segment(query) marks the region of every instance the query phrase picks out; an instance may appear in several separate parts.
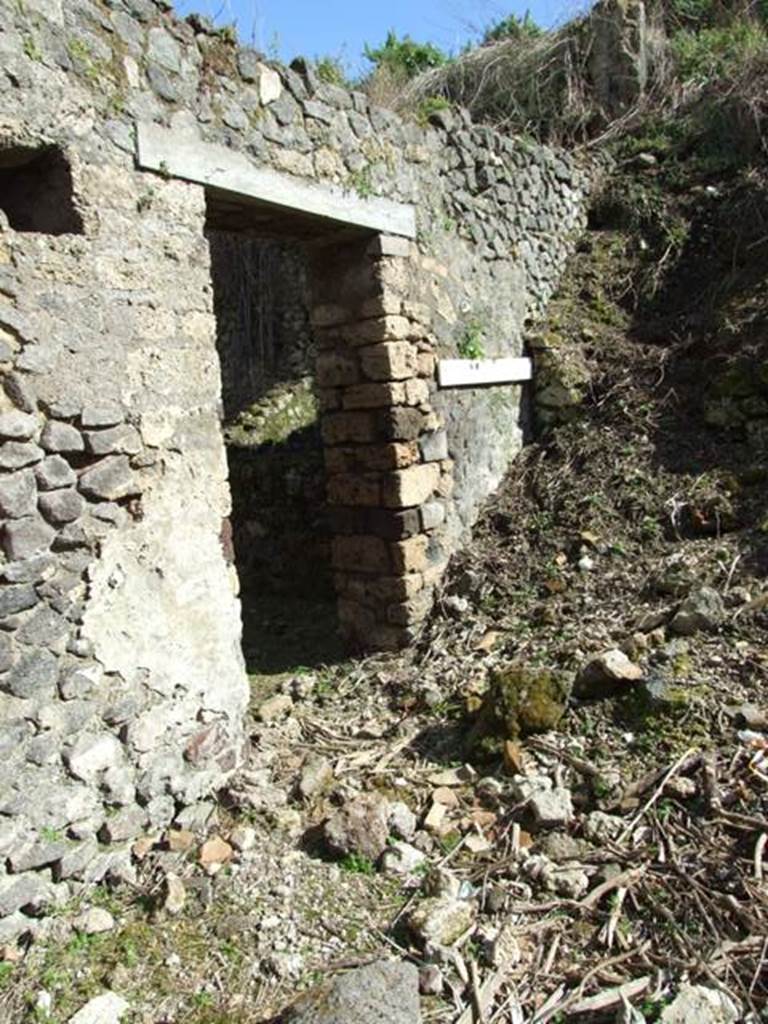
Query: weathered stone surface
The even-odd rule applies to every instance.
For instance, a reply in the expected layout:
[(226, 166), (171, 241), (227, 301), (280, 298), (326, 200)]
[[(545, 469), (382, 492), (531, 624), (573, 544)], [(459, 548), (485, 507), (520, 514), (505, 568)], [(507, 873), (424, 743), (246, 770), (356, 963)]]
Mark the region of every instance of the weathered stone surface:
[(390, 569), (390, 557), (387, 544), (383, 539), (373, 536), (334, 537), (332, 548), (332, 563), (335, 568), (359, 572), (388, 573)]
[(82, 427), (90, 429), (95, 428), (112, 427), (123, 422), (124, 418), (123, 409), (116, 403), (104, 402), (84, 405), (81, 413), (80, 420)]
[(72, 748), (64, 753), (64, 761), (72, 776), (85, 782), (93, 782), (100, 773), (111, 767), (119, 764), (123, 758), (123, 748), (117, 738), (107, 733), (100, 734), (83, 734), (79, 736)]
[(112, 930), (116, 927), (116, 922), (112, 914), (103, 907), (92, 907), (75, 917), (72, 923), (74, 928), (79, 932), (86, 935), (98, 935)]
[(115, 501), (138, 493), (139, 489), (130, 467), (127, 456), (122, 455), (107, 456), (82, 474), (79, 481), (79, 490), (88, 497), (110, 501)]
[(21, 471), (0, 477), (0, 515), (7, 518), (12, 519), (34, 515), (36, 508), (37, 493), (34, 474), (29, 468)]
[(41, 435), (40, 444), (45, 451), (54, 453), (69, 452), (74, 453), (83, 451), (85, 447), (83, 438), (79, 430), (70, 424), (49, 420), (44, 427)]
[(710, 587), (702, 587), (689, 595), (683, 602), (669, 624), (669, 630), (679, 635), (687, 636), (703, 630), (712, 630), (722, 623), (725, 616), (725, 606), (719, 593)]
[(299, 793), (303, 799), (308, 801), (327, 791), (333, 783), (334, 777), (333, 767), (328, 760), (318, 755), (310, 754), (306, 759), (303, 765), (297, 787)]
[(381, 870), (386, 873), (393, 874), (408, 875), (418, 870), (426, 862), (426, 855), (420, 850), (406, 842), (394, 841), (388, 845), (381, 857)]
[(50, 698), (54, 695), (58, 674), (58, 663), (54, 654), (46, 649), (28, 651), (21, 656), (2, 681), (2, 688), (15, 696), (27, 699), (34, 698)]
[(113, 992), (109, 991), (91, 999), (69, 1019), (68, 1024), (118, 1024), (130, 1008), (130, 1004), (125, 999)]
[(345, 388), (342, 397), (342, 404), (345, 409), (365, 409), (386, 408), (406, 402), (406, 392), (404, 383), (395, 381), (396, 382), (375, 382), (358, 384)]
[(64, 672), (59, 683), (59, 691), (63, 700), (83, 699), (89, 696), (98, 687), (103, 675), (103, 668), (99, 663), (93, 662), (78, 665)]
[(414, 466), (388, 474), (383, 478), (382, 489), (382, 499), (385, 506), (392, 508), (402, 508), (419, 505), (425, 502), (434, 495), (440, 476), (440, 468), (432, 463), (418, 466)]
[(69, 844), (63, 839), (46, 839), (41, 837), (30, 842), (18, 844), (10, 853), (8, 863), (11, 873), (19, 873), (49, 865), (58, 860), (69, 850)]
[(389, 342), (362, 348), (359, 353), (362, 370), (365, 376), (374, 381), (399, 381), (414, 376), (418, 371), (416, 349), (409, 342)]
[(30, 559), (36, 555), (46, 552), (50, 547), (56, 532), (41, 518), (36, 516), (22, 518), (6, 524), (3, 534), (3, 549), (9, 559), (21, 561)]
[(0, 469), (9, 470), (20, 469), (27, 466), (33, 465), (43, 458), (44, 452), (38, 445), (32, 442), (18, 441), (7, 441), (0, 446)]
[(20, 643), (37, 647), (50, 647), (55, 648), (69, 632), (69, 624), (65, 618), (51, 607), (42, 606), (16, 631), (15, 637)]
[(22, 876), (8, 876), (0, 879), (0, 918), (4, 917), (47, 898), (50, 891), (50, 883), (41, 875), (24, 875)]
[(393, 568), (398, 572), (407, 573), (415, 573), (422, 572), (429, 567), (429, 539), (422, 534), (393, 543), (390, 547)]
[(0, 587), (0, 618), (18, 613), (34, 606), (38, 601), (38, 597), (34, 587), (29, 584), (21, 584), (17, 585), (7, 585)]
[(663, 1024), (734, 1024), (742, 1018), (742, 1011), (727, 994), (710, 987), (686, 983), (682, 985), (678, 994), (662, 1011), (660, 1019)]
[(271, 722), (285, 717), (291, 710), (293, 706), (293, 701), (289, 694), (278, 693), (269, 698), (260, 705), (257, 712), (257, 717), (264, 722)]
[(440, 461), (448, 458), (448, 444), (446, 432), (441, 430), (432, 432), (419, 439), (419, 447), (422, 459), (426, 462)]
[(376, 861), (386, 847), (388, 835), (388, 802), (378, 794), (365, 794), (348, 801), (328, 818), (323, 829), (324, 838), (331, 851), (340, 856), (354, 854), (366, 857), (372, 861)]
[(38, 417), (16, 410), (0, 414), (0, 438), (24, 441), (34, 438), (39, 428)]
[(50, 455), (35, 467), (34, 472), (39, 489), (45, 491), (72, 486), (76, 481), (76, 475), (64, 458), (59, 455)]
[(122, 424), (106, 429), (85, 431), (84, 436), (86, 450), (95, 455), (120, 454), (136, 454), (142, 450), (142, 443), (140, 435), (136, 428), (128, 424)]
[(575, 695), (582, 698), (600, 697), (623, 692), (643, 678), (644, 673), (642, 669), (631, 661), (624, 652), (618, 649), (611, 649), (591, 660), (581, 671), (577, 677), (574, 687)]
[[(4, 469), (32, 471), (42, 494), (37, 515), (28, 481), (12, 513), (1, 512), (4, 584), (34, 584), (43, 606), (16, 611), (3, 621), (0, 678), (25, 693), (24, 727), (13, 709), (6, 743), (27, 759), (1, 809), (31, 829), (64, 828), (82, 838), (83, 862), (73, 852), (56, 862), (84, 879), (130, 874), (124, 854), (94, 854), (87, 846), (108, 817), (107, 839), (131, 833), (144, 819), (161, 824), (180, 806), (180, 821), (200, 823), (211, 810), (205, 799), (237, 762), (247, 690), (239, 643), (240, 615), (218, 536), (230, 505), (219, 413), (222, 342), (247, 307), (260, 358), (277, 370), (310, 374), (316, 350), (325, 359), (324, 441), (345, 448), (328, 459), (343, 500), (378, 504), (338, 507), (344, 532), (332, 549), (343, 600), (339, 618), (354, 642), (394, 646), (411, 640), (449, 553), (521, 444), (517, 388), (500, 404), (486, 394), (433, 390), (434, 352), (453, 353), (471, 316), (481, 310), (492, 355), (516, 355), (524, 323), (540, 316), (581, 227), (588, 182), (567, 155), (561, 159), (534, 145), (522, 149), (488, 129), (471, 129), (452, 113), (456, 131), (438, 135), (370, 106), (368, 99), (322, 82), (308, 63), (278, 73), (264, 61), (175, 18), (150, 0), (103, 5), (0, 1), (11, 11), (6, 50), (14, 88), (0, 90), (0, 120), (30, 139), (56, 140), (72, 166), (75, 198), (56, 190), (55, 216), (76, 205), (65, 233), (4, 231), (0, 250), (0, 346)], [(134, 162), (135, 124), (171, 123), (178, 139), (222, 146), (250, 169), (337, 180), (345, 208), (370, 209), (386, 198), (418, 207), (423, 237), (340, 238), (313, 247), (301, 272), (313, 286), (294, 304), (294, 274), (269, 268), (272, 250), (239, 239), (248, 256), (236, 264), (216, 249), (202, 188), (187, 185), (161, 166), (149, 174)], [(377, 475), (418, 467), (421, 458), (440, 470), (411, 504), (380, 507)], [(61, 755), (89, 737), (116, 736), (127, 737), (119, 764), (84, 770), (75, 784)], [(108, 67), (118, 42), (119, 110), (98, 94), (104, 79), (66, 49), (68, 37), (85, 39), (94, 65)], [(350, 181), (367, 176), (365, 146), (377, 149), (371, 197), (355, 196)], [(25, 644), (58, 658), (19, 677)], [(321, 327), (310, 337), (307, 309), (318, 305)], [(251, 366), (235, 359), (235, 373), (251, 385)], [(40, 60), (22, 54), (19, 40), (34, 41)], [(35, 449), (46, 417), (47, 456)], [(300, 335), (301, 363), (294, 363), (291, 334)], [(287, 315), (272, 318), (270, 294)], [(457, 459), (455, 470), (446, 456), (445, 435)]]
[[(5, 634), (0, 634), (0, 674), (5, 672), (12, 666), (14, 659), (14, 648), (10, 638)], [(0, 738), (0, 756), (2, 756), (3, 750), (3, 744)]]
[(408, 916), (407, 923), (410, 931), (424, 943), (435, 946), (448, 947), (452, 945), (471, 927), (475, 920), (477, 911), (475, 905), (467, 901), (457, 899), (447, 895), (439, 895), (421, 900)]
[(489, 687), (469, 736), (468, 744), (479, 752), (499, 754), (501, 742), (508, 740), (516, 741), (522, 737), (556, 728), (565, 711), (572, 686), (572, 677), (566, 672), (519, 664), (495, 668), (491, 673)]
[(397, 1024), (421, 1024), (418, 969), (410, 963), (382, 961), (358, 968), (340, 975), (327, 985), (309, 992), (283, 1011), (280, 1017), (286, 1024)]
[(546, 790), (541, 790), (533, 793), (529, 801), (529, 805), (537, 825), (544, 827), (556, 827), (568, 824), (573, 818), (574, 810), (570, 791), (562, 787)]
[(99, 833), (99, 838), (108, 843), (123, 842), (133, 838), (141, 832), (147, 822), (147, 813), (141, 808), (137, 806), (130, 806), (122, 809), (116, 814), (106, 820)]
[(49, 522), (56, 525), (64, 524), (72, 522), (81, 516), (85, 508), (85, 502), (82, 496), (74, 489), (63, 489), (46, 492), (40, 495), (38, 506), (43, 517)]

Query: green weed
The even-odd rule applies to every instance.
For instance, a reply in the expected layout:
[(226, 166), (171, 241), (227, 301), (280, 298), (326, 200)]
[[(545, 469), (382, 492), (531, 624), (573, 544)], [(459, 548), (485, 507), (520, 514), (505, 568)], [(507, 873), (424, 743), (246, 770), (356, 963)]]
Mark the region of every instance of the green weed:
[(366, 856), (355, 853), (349, 853), (340, 862), (341, 869), (351, 873), (371, 876), (376, 874), (376, 868), (372, 861)]
[(467, 323), (462, 336), (457, 343), (457, 352), (461, 358), (470, 359), (480, 359), (484, 357), (485, 353), (483, 342), (484, 331), (482, 323), (478, 319), (473, 319)]

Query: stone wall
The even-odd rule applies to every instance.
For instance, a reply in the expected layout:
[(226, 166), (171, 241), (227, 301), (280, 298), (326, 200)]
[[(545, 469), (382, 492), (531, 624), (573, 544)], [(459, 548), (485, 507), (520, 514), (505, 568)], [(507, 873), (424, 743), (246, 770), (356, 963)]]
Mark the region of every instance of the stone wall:
[[(419, 232), (413, 241), (317, 223), (302, 241), (310, 259), (328, 493), (335, 510), (332, 552), (342, 623), (351, 638), (391, 646), (407, 642), (425, 615), (447, 559), (521, 443), (518, 388), (440, 393), (435, 382), (435, 360), (479, 340), (487, 354), (520, 355), (523, 326), (542, 312), (581, 226), (589, 175), (570, 158), (474, 127), (460, 113), (442, 113), (426, 128), (369, 105), (367, 98), (318, 81), (310, 67), (276, 68), (195, 21), (181, 22), (152, 0), (0, 1), (0, 181), (11, 184), (0, 192), (0, 513), (0, 747), (8, 767), (0, 786), (0, 937), (18, 934), (42, 908), (68, 895), (70, 884), (132, 872), (127, 843), (145, 829), (204, 820), (209, 796), (239, 762), (248, 692), (240, 647), (238, 584), (221, 534), (231, 508), (221, 424), (222, 393), (209, 245), (211, 206), (204, 186), (136, 169), (135, 126), (158, 122), (298, 179), (337, 184), (359, 197), (384, 196), (415, 205)], [(33, 211), (41, 190), (57, 201)]]
[(217, 348), (221, 365), (224, 417), (229, 421), (263, 397), (276, 384), (300, 380), (313, 373), (315, 353), (309, 319), (306, 256), (299, 246), (268, 241), (233, 232), (210, 230), (208, 234), (217, 332)]

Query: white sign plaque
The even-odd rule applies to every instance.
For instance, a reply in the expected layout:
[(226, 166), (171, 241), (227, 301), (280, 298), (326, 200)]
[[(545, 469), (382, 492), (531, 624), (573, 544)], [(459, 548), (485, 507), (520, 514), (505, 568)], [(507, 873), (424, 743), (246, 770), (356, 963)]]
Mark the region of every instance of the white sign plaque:
[(506, 357), (491, 359), (441, 359), (438, 363), (438, 382), (441, 387), (470, 387), (495, 384), (521, 383), (532, 379), (532, 363), (529, 357)]

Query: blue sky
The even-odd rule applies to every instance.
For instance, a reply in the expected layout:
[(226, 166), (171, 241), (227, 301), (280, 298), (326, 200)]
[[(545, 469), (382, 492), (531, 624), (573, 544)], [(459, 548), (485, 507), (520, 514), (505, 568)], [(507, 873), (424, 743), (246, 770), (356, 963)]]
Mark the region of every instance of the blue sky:
[(218, 23), (235, 22), (242, 42), (250, 44), (274, 57), (287, 61), (300, 54), (313, 58), (328, 55), (340, 58), (352, 75), (363, 72), (369, 64), (361, 57), (365, 43), (376, 45), (382, 42), (390, 29), (420, 41), (431, 41), (448, 51), (458, 51), (468, 40), (475, 39), (487, 25), (511, 13), (523, 15), (528, 7), (537, 22), (546, 26), (559, 23), (588, 5), (588, 0), (514, 0), (506, 3), (501, 0), (386, 0), (379, 2), (368, 0), (176, 0), (176, 10), (183, 15), (196, 10), (215, 18)]

